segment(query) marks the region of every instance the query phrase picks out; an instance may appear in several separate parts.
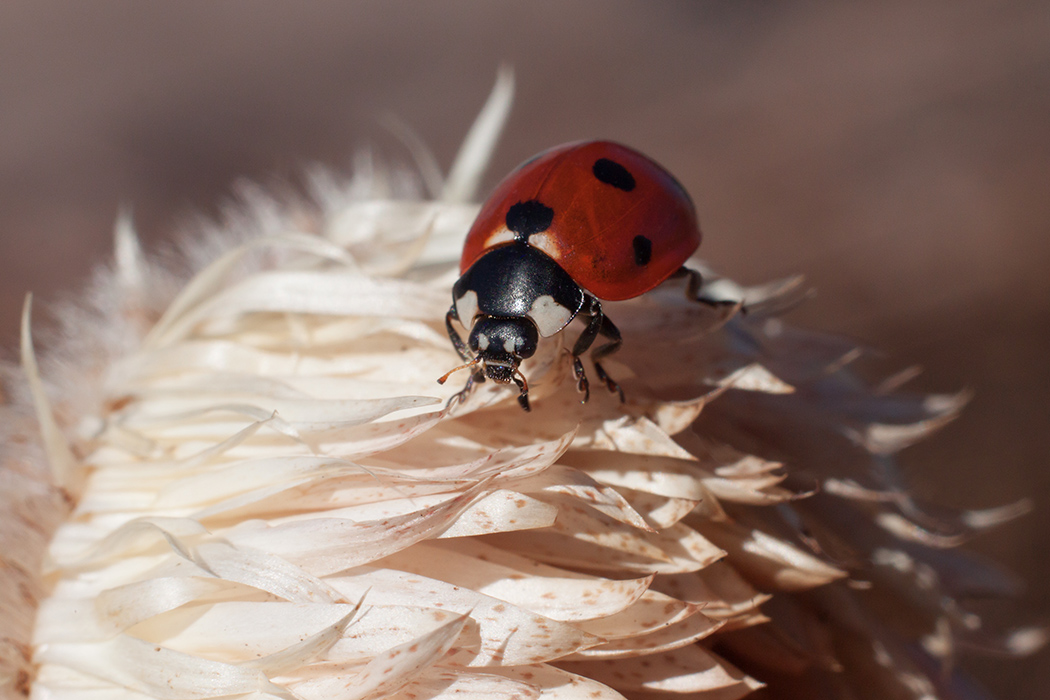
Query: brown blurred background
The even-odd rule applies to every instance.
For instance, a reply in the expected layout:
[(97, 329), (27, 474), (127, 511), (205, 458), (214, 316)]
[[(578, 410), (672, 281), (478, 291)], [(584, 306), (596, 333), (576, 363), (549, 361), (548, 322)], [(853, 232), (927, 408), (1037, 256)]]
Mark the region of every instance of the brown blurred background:
[[(803, 272), (820, 294), (792, 317), (796, 323), (847, 334), (884, 349), (892, 367), (919, 363), (927, 369), (917, 386), (942, 392), (970, 386), (977, 394), (966, 414), (938, 437), (905, 453), (904, 462), (918, 491), (950, 505), (981, 508), (1030, 495), (1038, 511), (976, 542), (976, 548), (1010, 564), (1032, 583), (1014, 611), (1018, 621), (1050, 621), (1050, 563), (1045, 540), (1050, 524), (1050, 11), (1046, 0), (831, 3), (588, 1), (470, 2), (143, 2), (100, 0), (89, 4), (10, 0), (0, 4), (0, 341), (13, 349), (23, 294), (31, 289), (48, 299), (82, 284), (94, 264), (107, 260), (115, 211), (128, 204), (147, 242), (164, 241), (194, 212), (216, 213), (241, 176), (269, 183), (291, 183), (313, 161), (344, 169), (363, 142), (405, 160), (406, 152), (381, 124), (392, 113), (417, 129), (446, 168), (504, 61), (515, 66), (518, 89), (515, 109), (488, 183), (533, 152), (567, 140), (600, 136), (630, 143), (670, 167), (694, 195), (706, 234), (705, 255), (717, 268), (747, 283)], [(1047, 698), (1050, 654), (1024, 660), (971, 664), (1001, 698)]]

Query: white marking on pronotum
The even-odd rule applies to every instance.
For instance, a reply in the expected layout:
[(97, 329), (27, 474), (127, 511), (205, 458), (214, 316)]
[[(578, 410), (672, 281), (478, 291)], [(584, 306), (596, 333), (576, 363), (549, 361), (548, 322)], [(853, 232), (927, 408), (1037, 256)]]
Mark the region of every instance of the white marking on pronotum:
[(457, 315), (464, 327), (469, 328), (472, 324), (474, 318), (478, 311), (478, 297), (476, 292), (472, 290), (468, 290), (465, 294), (457, 299), (455, 303)]
[(485, 334), (479, 333), (477, 337), (478, 344), (479, 350), (483, 351), (487, 349), (490, 343), (489, 337)]
[(555, 334), (567, 325), (572, 320), (574, 313), (567, 308), (557, 303), (551, 295), (542, 295), (535, 300), (526, 315), (535, 322), (540, 335), (544, 337), (549, 337)]
[(506, 338), (504, 341), (504, 348), (507, 353), (513, 354), (515, 351), (515, 340), (512, 338)]

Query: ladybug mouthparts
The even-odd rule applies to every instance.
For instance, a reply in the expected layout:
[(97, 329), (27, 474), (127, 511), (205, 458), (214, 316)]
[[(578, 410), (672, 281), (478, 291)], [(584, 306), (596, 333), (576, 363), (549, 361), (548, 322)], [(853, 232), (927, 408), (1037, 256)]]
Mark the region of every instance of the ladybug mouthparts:
[(482, 359), (484, 374), (490, 379), (502, 384), (510, 384), (514, 378), (514, 374), (518, 371), (516, 360), (512, 360), (513, 365), (490, 363)]

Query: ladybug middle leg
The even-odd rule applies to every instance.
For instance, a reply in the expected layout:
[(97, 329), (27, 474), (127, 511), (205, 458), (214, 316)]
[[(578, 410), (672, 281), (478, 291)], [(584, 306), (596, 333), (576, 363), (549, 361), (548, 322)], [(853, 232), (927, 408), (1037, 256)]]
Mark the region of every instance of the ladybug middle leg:
[(618, 394), (622, 403), (625, 399), (622, 389), (606, 372), (598, 360), (617, 351), (623, 343), (619, 330), (604, 313), (598, 299), (588, 296), (586, 309), (582, 312), (590, 317), (587, 326), (575, 343), (572, 353), (573, 359), (573, 369), (578, 391), (583, 394), (582, 402), (587, 402), (589, 398), (589, 385), (582, 362), (581, 357), (591, 346), (599, 334), (611, 340), (590, 352), (599, 378), (610, 392)]

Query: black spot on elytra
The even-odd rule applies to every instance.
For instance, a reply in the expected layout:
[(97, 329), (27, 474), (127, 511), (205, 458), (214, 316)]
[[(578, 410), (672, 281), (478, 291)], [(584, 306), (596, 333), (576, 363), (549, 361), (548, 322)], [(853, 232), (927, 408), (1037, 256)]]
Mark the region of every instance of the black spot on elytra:
[(640, 266), (645, 266), (650, 262), (652, 253), (652, 243), (647, 237), (640, 235), (636, 235), (632, 242), (635, 260), (636, 264)]
[(627, 192), (632, 191), (636, 184), (635, 180), (629, 171), (623, 166), (617, 162), (604, 158), (596, 160), (593, 166), (592, 171), (595, 177), (600, 181)]
[(553, 219), (554, 211), (537, 200), (522, 201), (510, 206), (505, 218), (507, 228), (514, 233), (519, 240), (526, 241), (531, 235), (545, 231), (550, 227)]

